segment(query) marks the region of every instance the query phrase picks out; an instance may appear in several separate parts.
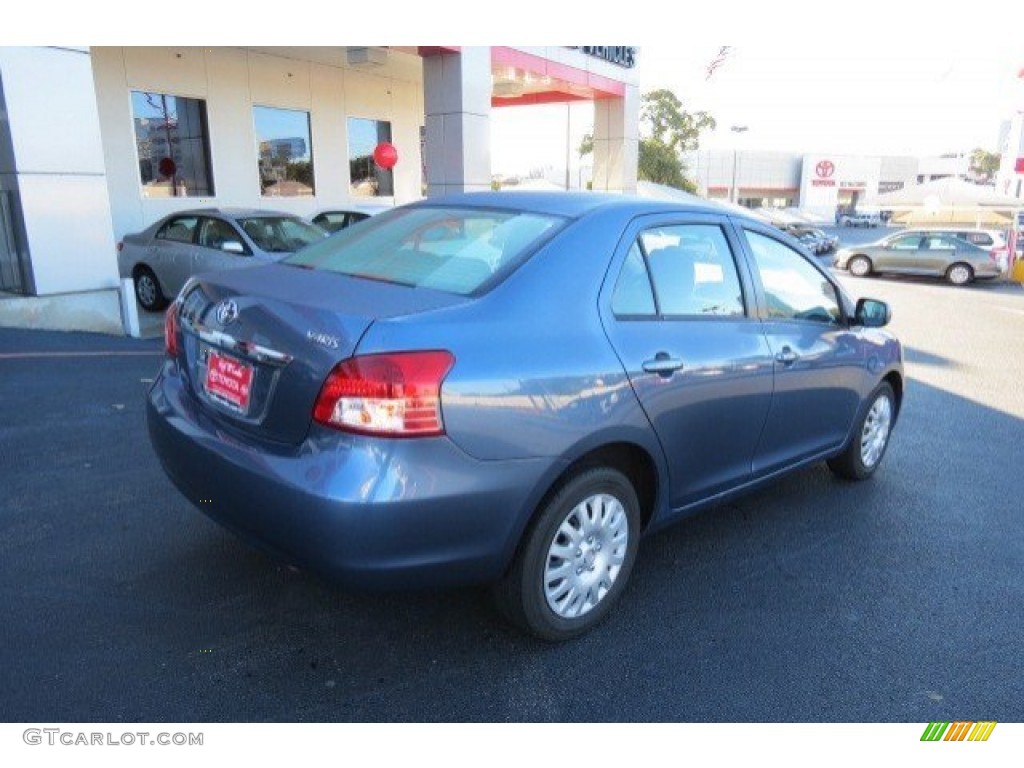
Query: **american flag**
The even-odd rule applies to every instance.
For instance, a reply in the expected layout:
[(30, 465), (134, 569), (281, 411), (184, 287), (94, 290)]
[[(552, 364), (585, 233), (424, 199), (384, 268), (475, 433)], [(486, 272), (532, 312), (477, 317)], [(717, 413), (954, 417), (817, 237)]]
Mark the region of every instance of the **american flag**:
[(707, 66), (706, 71), (706, 80), (709, 80), (717, 69), (724, 64), (727, 58), (732, 54), (733, 48), (730, 46), (722, 46), (716, 55)]

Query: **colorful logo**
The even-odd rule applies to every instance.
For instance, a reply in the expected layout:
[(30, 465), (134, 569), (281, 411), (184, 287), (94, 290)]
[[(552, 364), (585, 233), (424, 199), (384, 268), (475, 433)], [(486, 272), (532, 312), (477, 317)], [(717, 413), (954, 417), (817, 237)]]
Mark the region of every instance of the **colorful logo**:
[(954, 722), (930, 722), (926, 728), (920, 740), (925, 741), (987, 741), (996, 725), (996, 721), (970, 722), (962, 721)]

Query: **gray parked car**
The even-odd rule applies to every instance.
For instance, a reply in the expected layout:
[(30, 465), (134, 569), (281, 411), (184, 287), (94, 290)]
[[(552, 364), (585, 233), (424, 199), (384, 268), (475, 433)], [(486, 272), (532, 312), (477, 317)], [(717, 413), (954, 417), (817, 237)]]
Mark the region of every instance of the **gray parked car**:
[(993, 253), (950, 234), (924, 231), (913, 231), (892, 235), (874, 243), (843, 248), (837, 252), (834, 262), (836, 267), (846, 269), (853, 275), (862, 277), (877, 273), (887, 273), (944, 277), (953, 285), (965, 285), (977, 278), (995, 278), (1002, 272)]
[(299, 217), (282, 212), (238, 209), (200, 209), (175, 213), (158, 221), (140, 233), (127, 235), (118, 246), (119, 271), (122, 278), (133, 278), (138, 303), (147, 311), (159, 311), (176, 295), (191, 275), (216, 270), (232, 269), (277, 261), (305, 246), (324, 239), (328, 233)]

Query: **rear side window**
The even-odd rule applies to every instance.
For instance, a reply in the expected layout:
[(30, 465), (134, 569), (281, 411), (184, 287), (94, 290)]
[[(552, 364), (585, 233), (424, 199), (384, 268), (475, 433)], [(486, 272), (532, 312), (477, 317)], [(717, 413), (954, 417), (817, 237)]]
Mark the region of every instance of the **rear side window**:
[(197, 225), (198, 221), (198, 217), (178, 217), (167, 222), (156, 234), (157, 239), (186, 243), (192, 243)]
[(964, 239), (973, 244), (986, 247), (994, 244), (993, 238), (988, 234), (984, 232), (969, 232), (960, 236)]
[(443, 207), (419, 207), (394, 210), (372, 218), (356, 227), (346, 228), (335, 236), (286, 259), (284, 263), (402, 285), (428, 288), (463, 295), (470, 295), (495, 276), (508, 274), (540, 244), (556, 233), (567, 221), (561, 217), (530, 212)]
[(613, 312), (619, 316), (657, 314), (664, 317), (690, 317), (743, 316), (745, 311), (742, 289), (732, 251), (720, 226), (712, 224), (687, 224), (657, 227), (644, 231), (630, 250), (617, 281), (612, 301)]

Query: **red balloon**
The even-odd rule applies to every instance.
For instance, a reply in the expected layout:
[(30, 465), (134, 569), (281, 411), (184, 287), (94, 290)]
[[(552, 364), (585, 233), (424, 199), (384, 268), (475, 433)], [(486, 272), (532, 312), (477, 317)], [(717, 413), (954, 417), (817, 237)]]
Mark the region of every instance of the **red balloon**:
[(176, 163), (169, 157), (163, 157), (158, 164), (158, 169), (160, 174), (165, 177), (170, 177), (175, 175), (176, 171)]
[(373, 154), (374, 161), (380, 167), (386, 170), (393, 168), (398, 163), (398, 153), (396, 148), (391, 144), (387, 142), (382, 142), (375, 147)]

